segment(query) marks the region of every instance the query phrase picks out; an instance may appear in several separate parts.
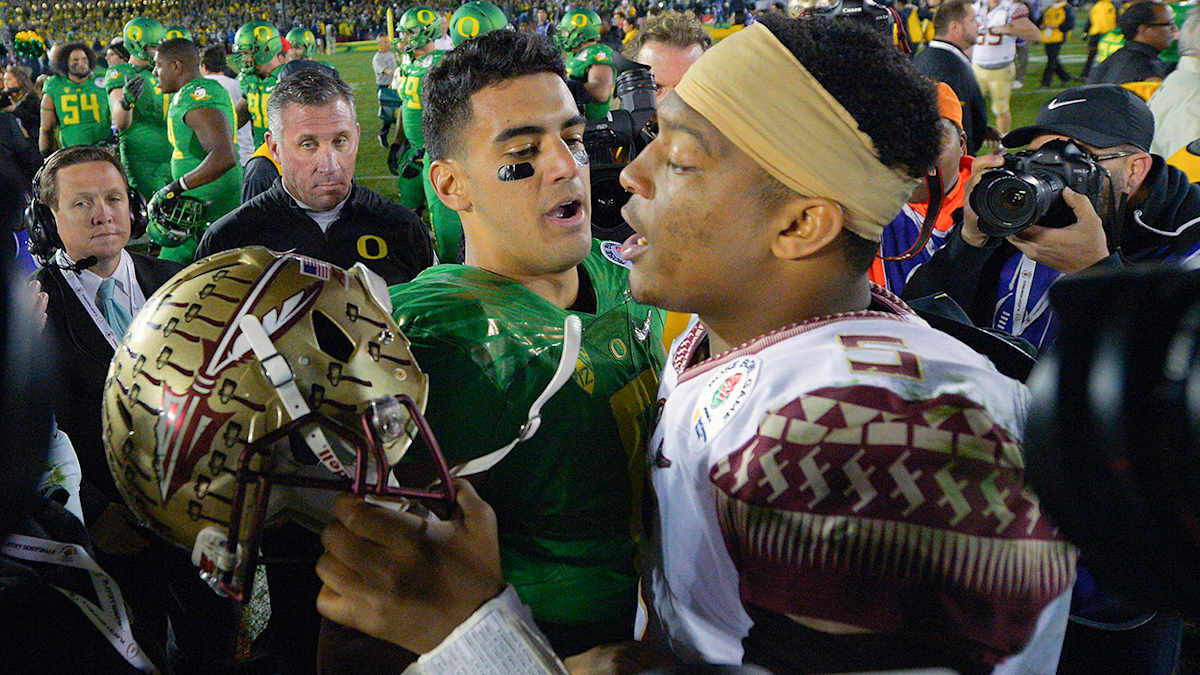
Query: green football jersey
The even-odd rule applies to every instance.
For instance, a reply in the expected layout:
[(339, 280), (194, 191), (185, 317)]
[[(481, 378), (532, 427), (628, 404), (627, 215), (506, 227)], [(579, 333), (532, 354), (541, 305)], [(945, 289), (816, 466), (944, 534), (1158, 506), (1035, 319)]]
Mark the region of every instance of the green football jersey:
[(43, 92), (53, 103), (58, 123), (59, 146), (95, 145), (111, 135), (111, 119), (103, 80), (91, 76), (78, 83), (65, 76), (52, 76), (43, 84)]
[[(588, 72), (592, 66), (606, 66), (613, 69), (614, 57), (613, 49), (604, 44), (594, 44), (584, 48), (573, 54), (566, 61), (566, 71), (570, 79), (582, 82), (586, 82), (588, 78)], [(612, 93), (610, 90), (609, 97), (606, 101), (589, 103), (585, 104), (584, 116), (589, 120), (602, 119), (607, 115), (611, 106)]]
[(256, 73), (240, 74), (237, 80), (246, 99), (250, 115), (255, 147), (261, 145), (265, 140), (268, 120), (267, 113), (267, 102), (278, 81), (279, 73), (283, 66), (281, 65), (264, 77)]
[[(572, 379), (544, 406), (537, 436), (519, 445), (489, 473), (479, 490), (498, 515), (503, 570), (560, 653), (573, 654), (605, 641), (628, 637), (636, 601), (635, 541), (640, 534), (645, 465), (644, 448), (652, 422), (659, 373), (664, 360), (661, 311), (632, 301), (628, 287), (628, 270), (618, 262), (615, 245), (595, 243), (579, 269), (595, 292), (595, 313), (560, 309), (512, 280), (469, 266), (441, 265), (425, 270), (412, 282), (391, 288), (395, 319), (412, 344), (417, 363), (429, 375), (430, 389), (426, 414), (449, 462), (454, 465), (505, 446), (517, 436), (531, 405), (551, 379), (562, 350), (564, 318), (571, 312), (582, 320), (583, 345)], [(418, 445), (411, 456), (426, 457)]]
[(109, 68), (105, 80), (106, 93), (123, 87), (128, 78), (139, 77), (145, 80), (145, 86), (132, 111), (132, 123), (120, 133), (120, 147), (122, 161), (129, 172), (131, 181), (136, 188), (147, 200), (160, 188), (170, 182), (170, 161), (172, 150), (166, 131), (166, 113), (170, 97), (162, 92), (151, 70), (126, 63)]
[[(186, 122), (188, 112), (201, 108), (214, 108), (224, 115), (234, 139), (236, 139), (236, 116), (233, 103), (228, 93), (220, 83), (212, 79), (201, 77), (188, 82), (172, 97), (168, 114), (168, 134), (173, 147), (171, 162), (171, 179), (177, 179), (196, 168), (208, 154), (193, 130)], [(218, 179), (205, 185), (186, 191), (186, 195), (195, 197), (207, 203), (204, 215), (205, 222), (211, 223), (240, 205), (242, 167), (236, 164)]]
[(421, 121), (422, 116), (421, 87), (424, 78), (432, 68), (438, 64), (444, 56), (446, 52), (435, 50), (403, 66), (404, 71), (403, 84), (400, 94), (403, 103), (401, 110), (402, 123), (405, 136), (411, 145), (417, 147), (424, 147), (424, 142)]

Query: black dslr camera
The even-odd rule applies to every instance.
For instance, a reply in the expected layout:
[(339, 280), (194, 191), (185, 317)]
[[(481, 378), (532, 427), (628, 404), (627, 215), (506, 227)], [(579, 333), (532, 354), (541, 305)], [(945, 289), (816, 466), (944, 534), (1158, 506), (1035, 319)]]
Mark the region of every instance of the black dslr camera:
[(1069, 140), (1058, 139), (1048, 142), (1039, 148), (1006, 156), (1003, 167), (987, 171), (970, 194), (970, 205), (978, 216), (979, 231), (993, 237), (1006, 237), (1020, 232), (1034, 224), (1056, 228), (1073, 224), (1076, 220), (1074, 212), (1062, 199), (1062, 190), (1067, 187), (1088, 197), (1099, 214), (1101, 209), (1100, 200), (1107, 171), (1098, 164), (1092, 156)]
[(613, 96), (620, 101), (620, 108), (611, 110), (607, 118), (599, 120), (589, 120), (586, 125), (583, 141), (590, 160), (592, 206), (591, 217), (593, 236), (599, 239), (622, 242), (634, 233), (624, 220), (619, 212), (630, 196), (619, 183), (620, 171), (651, 142), (657, 133), (655, 121), (656, 105), (656, 84), (649, 67), (627, 61), (628, 67), (616, 77)]

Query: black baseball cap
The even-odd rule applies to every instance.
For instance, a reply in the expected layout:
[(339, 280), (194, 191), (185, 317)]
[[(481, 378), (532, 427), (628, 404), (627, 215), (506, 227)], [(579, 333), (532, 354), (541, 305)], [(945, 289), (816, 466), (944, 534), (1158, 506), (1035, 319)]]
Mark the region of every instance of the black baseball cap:
[(1061, 134), (1096, 148), (1104, 148), (1129, 144), (1148, 152), (1154, 133), (1154, 118), (1146, 103), (1130, 90), (1116, 84), (1098, 84), (1075, 87), (1059, 93), (1041, 108), (1035, 124), (1012, 131), (1002, 138), (1003, 146), (1011, 148), (1025, 146), (1037, 136), (1044, 134)]

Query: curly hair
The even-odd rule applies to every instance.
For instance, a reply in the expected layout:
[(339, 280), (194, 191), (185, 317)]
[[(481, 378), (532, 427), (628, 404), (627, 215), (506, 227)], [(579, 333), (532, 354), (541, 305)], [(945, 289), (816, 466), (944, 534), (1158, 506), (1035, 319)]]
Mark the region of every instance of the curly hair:
[(651, 40), (664, 43), (682, 49), (688, 48), (698, 43), (703, 51), (712, 46), (712, 37), (693, 14), (669, 10), (648, 19), (634, 35), (624, 53), (627, 58), (636, 61), (638, 54), (645, 43)]
[(54, 71), (61, 75), (65, 76), (69, 76), (69, 66), (70, 56), (76, 51), (81, 50), (85, 52), (89, 65), (89, 71), (94, 70), (96, 63), (96, 57), (94, 53), (85, 43), (79, 42), (73, 42), (65, 45), (56, 51), (54, 60), (51, 66)]
[(541, 73), (552, 73), (566, 81), (565, 66), (561, 55), (548, 37), (534, 33), (524, 33), (506, 29), (493, 31), (463, 43), (447, 54), (440, 63), (431, 69), (422, 86), (421, 97), (423, 102), (422, 127), (428, 160), (444, 159), (457, 151), (460, 132), (470, 124), (472, 112), (470, 97), (487, 87), (512, 78)]
[[(859, 129), (869, 137), (882, 163), (915, 179), (923, 178), (936, 161), (942, 136), (940, 129), (934, 84), (918, 72), (907, 58), (877, 31), (857, 20), (845, 18), (807, 17), (793, 19), (769, 13), (759, 21), (793, 53), (820, 85), (842, 105), (858, 124)], [(871, 265), (878, 250), (878, 244), (845, 230), (841, 241), (850, 269), (863, 272)], [(763, 187), (762, 198), (777, 201), (788, 189), (773, 178)]]
[(913, 178), (924, 177), (937, 159), (940, 139), (934, 84), (916, 70), (908, 59), (875, 30), (853, 19), (814, 17), (794, 19), (769, 14), (759, 21), (789, 49), (819, 83), (849, 112), (860, 128), (871, 140), (882, 163), (891, 168), (900, 169)]

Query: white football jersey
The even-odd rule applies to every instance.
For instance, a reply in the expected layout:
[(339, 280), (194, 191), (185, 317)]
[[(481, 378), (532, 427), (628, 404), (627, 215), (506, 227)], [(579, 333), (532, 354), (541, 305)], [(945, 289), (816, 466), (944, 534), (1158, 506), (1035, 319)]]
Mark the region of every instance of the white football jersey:
[(1001, 66), (1011, 63), (1015, 60), (1017, 38), (1012, 35), (1002, 35), (992, 30), (1020, 18), (1027, 18), (1029, 14), (1028, 8), (1022, 3), (1009, 0), (1002, 0), (994, 7), (990, 6), (988, 0), (979, 0), (975, 6), (979, 28), (975, 45), (972, 52), (972, 62), (983, 67)]
[[(724, 532), (714, 488), (719, 476), (730, 477), (730, 457), (760, 439), (780, 408), (801, 401), (810, 392), (871, 390), (920, 404), (958, 397), (971, 400), (1010, 443), (995, 443), (999, 453), (1018, 463), (1029, 392), (1023, 385), (997, 372), (989, 361), (950, 336), (934, 330), (888, 292), (875, 289), (875, 300), (894, 307), (895, 312), (866, 311), (816, 319), (776, 331), (694, 367), (687, 367), (705, 331), (695, 318), (673, 344), (660, 382), (659, 401), (663, 409), (646, 454), (658, 510), (646, 556), (636, 631), (641, 638), (651, 631), (666, 636), (678, 656), (687, 661), (727, 664), (743, 662), (743, 641), (753, 623), (744, 606), (738, 568), (730, 554)], [(1048, 606), (1034, 632), (1039, 661), (1054, 658), (1048, 672), (1053, 672), (1066, 623), (1066, 604), (1060, 600)], [(911, 489), (887, 481), (898, 474), (884, 467), (866, 472), (866, 490), (881, 502), (913, 497)], [(821, 476), (803, 461), (792, 461), (790, 490), (808, 490), (803, 499), (820, 493)], [(1022, 511), (1014, 493), (1010, 504), (1016, 513), (1014, 529), (1034, 528), (1038, 515)], [(1003, 508), (976, 508), (981, 500), (972, 494), (971, 518), (988, 519)], [(876, 412), (862, 406), (834, 400), (847, 416)], [(762, 489), (790, 489), (766, 474), (756, 483)], [(1030, 672), (1047, 672), (1035, 665)]]

